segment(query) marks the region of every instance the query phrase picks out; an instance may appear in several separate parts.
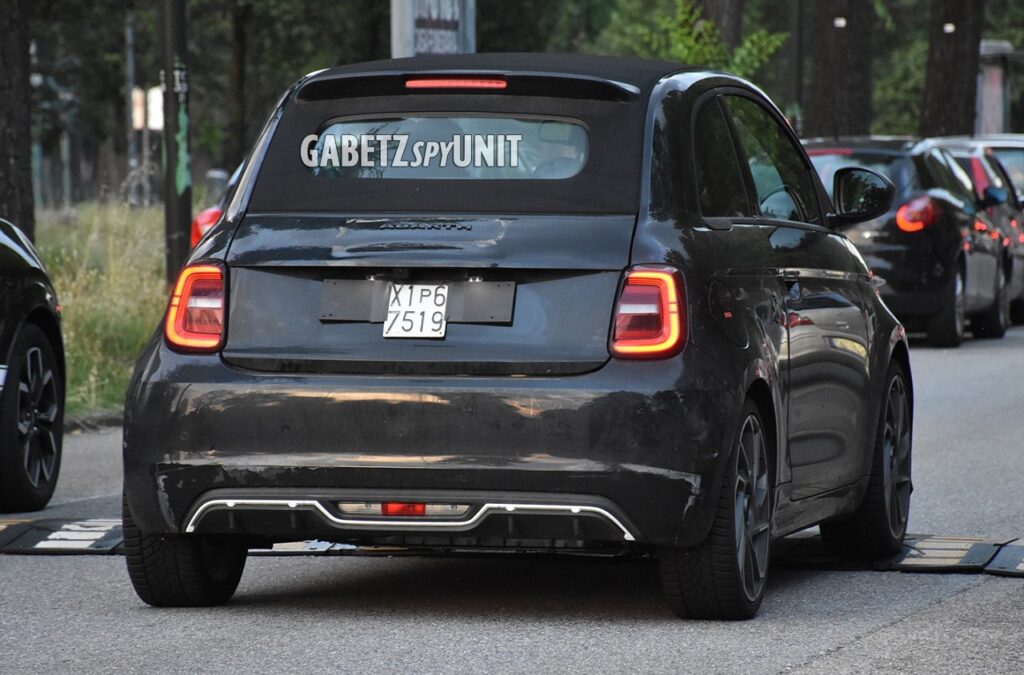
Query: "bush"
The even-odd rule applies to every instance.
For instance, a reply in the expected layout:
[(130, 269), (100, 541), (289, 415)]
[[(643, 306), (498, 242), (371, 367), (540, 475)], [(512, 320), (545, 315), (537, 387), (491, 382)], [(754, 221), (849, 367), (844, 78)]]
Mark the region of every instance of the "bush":
[(75, 222), (69, 222), (54, 212), (43, 211), (38, 214), (37, 247), (51, 277), (62, 307), (63, 329), (68, 368), (67, 402), (70, 414), (98, 410), (117, 410), (121, 408), (126, 388), (137, 356), (158, 323), (166, 306), (167, 294), (164, 277), (163, 213), (161, 208), (130, 209), (121, 204), (85, 204), (78, 207)]

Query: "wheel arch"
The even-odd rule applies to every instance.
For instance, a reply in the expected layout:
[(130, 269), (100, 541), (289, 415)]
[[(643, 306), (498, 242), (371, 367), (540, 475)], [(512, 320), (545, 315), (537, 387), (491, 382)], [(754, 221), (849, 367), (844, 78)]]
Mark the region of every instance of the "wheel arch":
[(37, 307), (30, 312), (23, 323), (31, 323), (42, 331), (50, 343), (58, 362), (62, 384), (61, 391), (66, 397), (66, 367), (62, 336), (60, 325), (54, 316), (43, 307)]
[(897, 339), (891, 351), (890, 358), (890, 362), (895, 362), (899, 364), (903, 370), (906, 376), (906, 383), (907, 391), (911, 413), (911, 420), (914, 407), (914, 395), (913, 382), (909, 351), (905, 339)]
[(770, 444), (768, 454), (771, 465), (771, 473), (774, 477), (776, 487), (781, 479), (779, 475), (780, 456), (780, 448), (784, 447), (779, 437), (781, 426), (778, 418), (777, 409), (770, 385), (767, 381), (761, 378), (755, 378), (747, 389), (746, 398), (752, 400), (757, 407), (767, 431), (766, 436)]

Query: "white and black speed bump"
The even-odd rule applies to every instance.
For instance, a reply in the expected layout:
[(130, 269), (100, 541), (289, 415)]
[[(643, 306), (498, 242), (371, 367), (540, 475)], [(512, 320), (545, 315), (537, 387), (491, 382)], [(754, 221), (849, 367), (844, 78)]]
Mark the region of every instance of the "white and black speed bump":
[(95, 519), (69, 520), (47, 519), (13, 524), (4, 529), (4, 533), (11, 529), (12, 536), (6, 541), (0, 540), (0, 550), (4, 553), (29, 554), (112, 554), (122, 544), (121, 519)]

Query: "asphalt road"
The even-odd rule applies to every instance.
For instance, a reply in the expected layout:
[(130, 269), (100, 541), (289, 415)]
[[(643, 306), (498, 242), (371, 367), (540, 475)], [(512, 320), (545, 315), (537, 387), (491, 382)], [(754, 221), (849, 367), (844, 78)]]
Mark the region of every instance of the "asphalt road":
[[(133, 595), (120, 556), (0, 556), (0, 672), (147, 671), (555, 672), (877, 672), (1024, 672), (1024, 580), (985, 576), (774, 569), (760, 616), (746, 623), (681, 622), (669, 616), (661, 602), (655, 565), (646, 562), (514, 559), (330, 558), (251, 558), (235, 600), (223, 609), (161, 610), (146, 606)], [(1016, 328), (1002, 341), (970, 341), (960, 350), (935, 350), (915, 345), (912, 356), (917, 398), (912, 532), (1024, 538), (1024, 328)], [(46, 517), (111, 517), (119, 514), (119, 433), (109, 432), (68, 437), (62, 480)]]

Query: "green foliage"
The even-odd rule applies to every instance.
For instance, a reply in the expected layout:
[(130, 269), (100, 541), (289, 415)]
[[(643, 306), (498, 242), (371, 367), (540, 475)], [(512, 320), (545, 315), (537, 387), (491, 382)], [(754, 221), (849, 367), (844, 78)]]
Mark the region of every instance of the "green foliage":
[(159, 322), (167, 301), (164, 275), (162, 209), (158, 207), (131, 210), (122, 205), (89, 203), (78, 206), (78, 222), (67, 224), (52, 212), (41, 212), (38, 218), (37, 243), (62, 305), (62, 319), (68, 371), (67, 396), (68, 410), (73, 414), (96, 410), (117, 410), (122, 406), (125, 392), (137, 356)]
[(923, 91), (928, 47), (926, 39), (909, 40), (875, 63), (874, 108), (874, 118), (872, 124), (872, 132), (877, 134), (916, 135), (919, 126), (921, 97)]
[(751, 77), (784, 43), (787, 36), (783, 33), (773, 33), (760, 29), (748, 32), (735, 50), (731, 52), (723, 45), (718, 29), (713, 22), (704, 18), (694, 0), (619, 0), (607, 26), (594, 44), (597, 49), (608, 52), (671, 60), (725, 70), (744, 77)]

